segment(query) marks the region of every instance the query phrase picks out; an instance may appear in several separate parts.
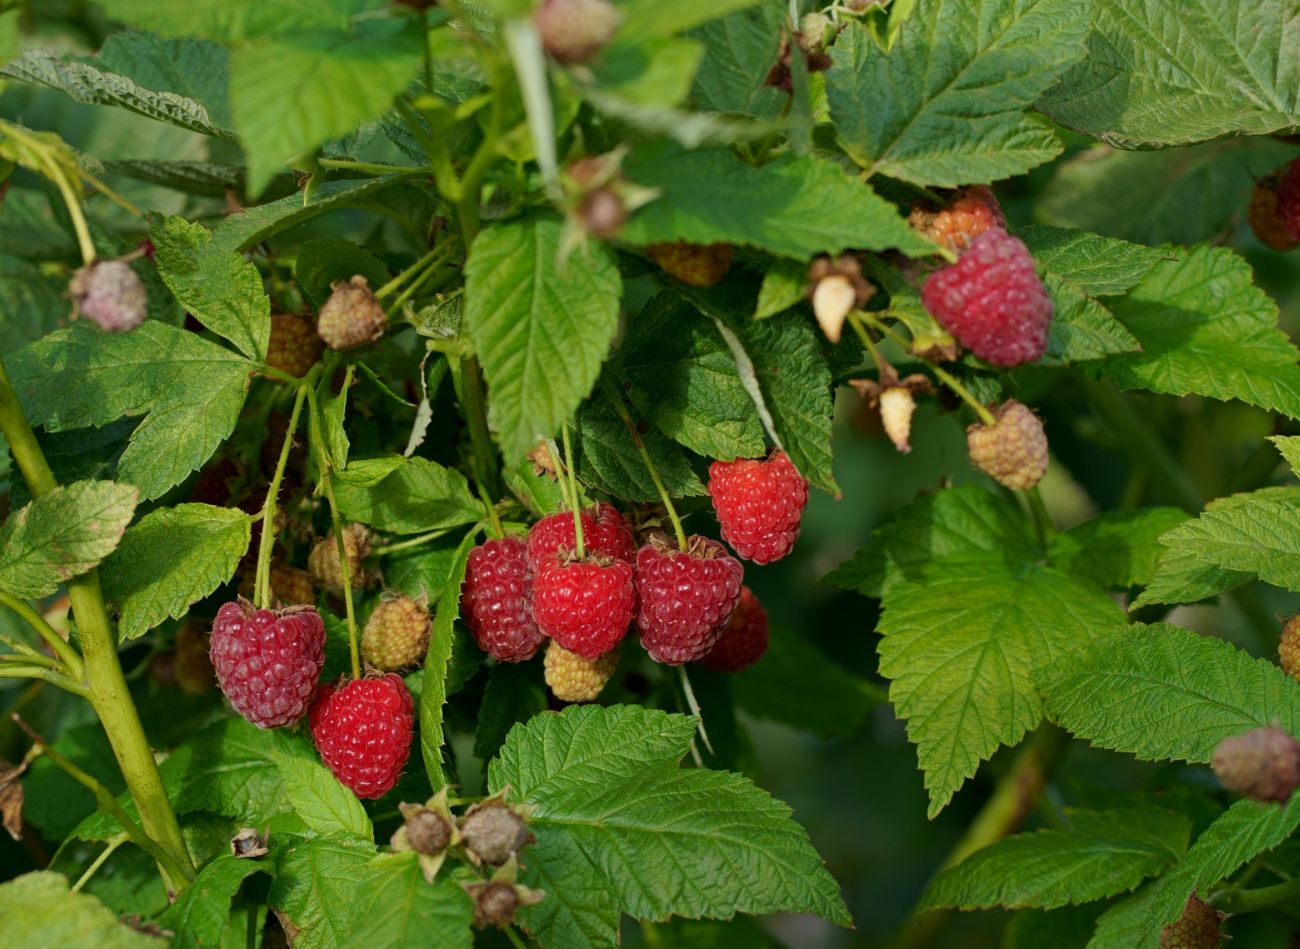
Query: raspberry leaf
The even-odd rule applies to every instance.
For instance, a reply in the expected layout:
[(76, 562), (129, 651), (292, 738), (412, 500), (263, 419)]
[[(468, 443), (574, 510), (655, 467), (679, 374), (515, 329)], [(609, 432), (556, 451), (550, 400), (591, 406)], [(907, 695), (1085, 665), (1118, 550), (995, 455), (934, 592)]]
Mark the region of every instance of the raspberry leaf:
[(918, 910), (952, 907), (963, 909), (1014, 908), (1051, 908), (1087, 902), (1124, 893), (1173, 864), (1186, 851), (1192, 827), (1188, 817), (1162, 809), (1150, 807), (1100, 811), (1069, 811), (1067, 829), (1047, 829), (1008, 837), (978, 851), (932, 880), (918, 906)]
[(60, 584), (93, 568), (116, 548), (133, 515), (140, 492), (133, 486), (104, 481), (80, 481), (64, 487), (58, 487), (13, 513), (0, 529), (0, 587), (12, 595), (25, 598), (39, 598), (54, 593)]
[(559, 714), (539, 716), (513, 729), (488, 773), (491, 790), (509, 787), (508, 799), (533, 805), (530, 827), (538, 841), (529, 848), (523, 883), (548, 891), (547, 899), (520, 912), (521, 922), (545, 945), (616, 946), (618, 912), (649, 920), (677, 916), (730, 918), (733, 913), (812, 912), (843, 926), (851, 921), (837, 887), (788, 809), (739, 775), (678, 767), (695, 731), (694, 719), (634, 706), (571, 706)]
[(275, 880), (270, 891), (269, 904), (283, 914), (296, 930), (294, 945), (303, 949), (330, 949), (343, 944), (355, 921), (357, 883), (367, 874), (367, 866), (375, 855), (374, 845), (327, 837), (307, 840), (289, 838), (277, 851)]
[(1039, 266), (1048, 272), (1070, 282), (1091, 296), (1104, 296), (1121, 294), (1136, 284), (1159, 262), (1172, 256), (1168, 251), (1081, 231), (1055, 227), (1031, 226), (1016, 231), (1016, 235), (1027, 245)]
[(119, 608), (118, 634), (123, 640), (136, 638), (168, 619), (181, 617), (194, 604), (230, 579), (249, 546), (252, 517), (237, 509), (223, 509), (204, 504), (185, 504), (153, 511), (127, 531), (115, 553), (104, 563), (103, 578), (105, 597)]
[(346, 518), (386, 531), (402, 534), (418, 533), (472, 523), (485, 517), (482, 503), (471, 494), (465, 477), (458, 470), (446, 468), (427, 459), (415, 457), (405, 459), (379, 481), (368, 484), (352, 484), (342, 477), (337, 479), (335, 491), (340, 510)]
[(299, 251), (295, 267), (295, 275), (303, 291), (318, 308), (325, 303), (331, 293), (331, 282), (346, 281), (358, 274), (366, 277), (371, 289), (378, 289), (388, 282), (390, 275), (387, 265), (367, 249), (343, 238), (323, 238), (305, 242)]
[(444, 586), (438, 598), (439, 605), (433, 620), (422, 674), (418, 700), (419, 741), (425, 768), (432, 789), (440, 789), (449, 782), (443, 766), (444, 728), (443, 724), (444, 708), (448, 693), (448, 672), (453, 650), (455, 622), (459, 618), (461, 585), (464, 579), (469, 551), (473, 548), (475, 538), (472, 532), (464, 538), (457, 549)]
[(185, 889), (160, 918), (160, 925), (176, 934), (173, 945), (178, 949), (192, 949), (219, 944), (230, 915), (231, 903), (245, 879), (258, 872), (272, 873), (273, 867), (268, 861), (237, 858), (228, 853), (218, 856), (203, 867), (193, 884)]
[(1176, 508), (1156, 507), (1132, 511), (1107, 512), (1057, 535), (1049, 546), (1052, 561), (1075, 576), (1088, 578), (1103, 587), (1123, 589), (1150, 582), (1164, 549), (1160, 539), (1166, 532), (1188, 520), (1188, 514)]
[(1124, 147), (1159, 147), (1236, 135), (1259, 135), (1300, 124), (1295, 90), (1300, 81), (1300, 65), (1293, 54), (1300, 35), (1289, 0), (1261, 0), (1242, 6), (1232, 0), (1206, 0), (1197, 4), (1149, 4), (1136, 7), (1122, 0), (1099, 0), (1088, 40), (1088, 59), (1076, 64), (1044, 98), (1041, 107), (1058, 122)]
[(436, 946), (451, 949), (470, 949), (474, 942), (470, 927), (473, 917), (473, 903), (458, 880), (444, 878), (432, 886), (425, 881), (414, 852), (377, 856), (363, 871), (353, 897), (353, 927), (344, 944), (360, 946), (409, 947)]
[(482, 760), (489, 760), (496, 755), (510, 730), (515, 724), (526, 721), (548, 709), (548, 696), (538, 663), (498, 663), (492, 667), (479, 712), (475, 731), (474, 754)]
[(1224, 640), (1202, 636), (1170, 624), (1118, 628), (1038, 671), (1034, 678), (1052, 720), (1099, 747), (1132, 754), (1143, 760), (1177, 760), (1208, 764), (1215, 745), (1224, 738), (1277, 721), (1287, 731), (1300, 735), (1300, 687), (1273, 663), (1251, 657)]
[(464, 325), (477, 347), (489, 387), (489, 420), (495, 429), (508, 464), (519, 460), (542, 439), (556, 434), (594, 385), (617, 325), (621, 280), (607, 249), (593, 246), (586, 260), (574, 256), (561, 265), (558, 260), (562, 226), (558, 220), (536, 217), (484, 229), (475, 240), (467, 260)]
[(349, 17), (365, 5), (357, 0), (324, 0), (320, 2), (302, 2), (298, 0), (269, 4), (262, 0), (200, 0), (192, 3), (160, 5), (153, 0), (106, 0), (101, 4), (107, 14), (115, 20), (168, 36), (202, 36), (228, 43), (232, 43), (262, 35), (313, 28), (344, 28)]
[(850, 23), (832, 49), (833, 66), (827, 74), (827, 97), (841, 146), (870, 174), (881, 173), (918, 184), (950, 187), (973, 181), (990, 181), (1020, 174), (1056, 156), (1063, 148), (1053, 131), (1023, 113), (1084, 51), (1090, 9), (1074, 0), (985, 0), (979, 3), (927, 3), (916, 9), (891, 50), (884, 55), (863, 25)]
[(766, 84), (765, 80), (778, 54), (780, 31), (786, 20), (787, 10), (778, 4), (760, 3), (692, 30), (692, 35), (704, 43), (705, 53), (695, 81), (692, 97), (699, 107), (716, 113), (750, 115), (766, 119), (776, 119), (786, 99), (781, 90)]
[(0, 913), (6, 918), (6, 938), (32, 945), (91, 944), (104, 949), (155, 949), (159, 941), (125, 925), (99, 900), (87, 894), (70, 892), (68, 878), (57, 872), (39, 871), (22, 875), (0, 886)]
[[(579, 478), (590, 487), (627, 500), (647, 502), (658, 501), (660, 496), (627, 428), (608, 401), (601, 399), (587, 401), (578, 412), (575, 428), (581, 446), (577, 466)], [(673, 497), (700, 496), (706, 493), (703, 485), (692, 469), (688, 458), (682, 450), (656, 429), (651, 429), (640, 436), (667, 490)]]
[(627, 0), (619, 6), (622, 18), (617, 36), (622, 41), (640, 42), (682, 32), (707, 22), (757, 4), (760, 0), (722, 0), (708, 4), (701, 4), (692, 0)]
[(349, 838), (370, 843), (373, 838), (373, 829), (367, 813), (355, 794), (341, 784), (323, 765), (298, 757), (286, 757), (278, 762), (283, 780), (283, 789), (297, 815), (309, 829), (323, 836)]

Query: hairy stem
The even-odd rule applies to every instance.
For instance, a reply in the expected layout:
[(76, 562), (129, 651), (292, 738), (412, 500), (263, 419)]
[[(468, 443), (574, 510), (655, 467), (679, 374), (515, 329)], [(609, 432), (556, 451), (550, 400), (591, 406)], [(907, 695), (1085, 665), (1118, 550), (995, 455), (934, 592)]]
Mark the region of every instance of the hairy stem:
[(255, 578), (254, 593), (257, 607), (265, 609), (269, 608), (271, 596), (270, 585), (270, 568), (271, 554), (275, 541), (275, 518), (280, 486), (287, 464), (302, 409), (311, 381), (303, 381), (298, 388), (278, 460), (263, 507), (260, 540)]

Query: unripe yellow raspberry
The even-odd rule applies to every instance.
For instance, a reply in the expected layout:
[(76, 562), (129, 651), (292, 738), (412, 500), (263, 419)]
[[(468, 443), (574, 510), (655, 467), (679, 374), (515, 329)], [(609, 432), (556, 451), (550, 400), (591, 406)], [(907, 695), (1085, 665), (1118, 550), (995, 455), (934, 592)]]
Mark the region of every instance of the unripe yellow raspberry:
[(588, 660), (559, 646), (556, 642), (552, 641), (548, 645), (544, 660), (544, 671), (545, 681), (557, 699), (568, 702), (587, 702), (595, 700), (608, 682), (618, 664), (619, 653), (617, 649), (607, 653), (595, 660)]
[(430, 617), (427, 608), (421, 603), (407, 596), (400, 596), (381, 601), (375, 608), (365, 626), (361, 641), (361, 654), (368, 664), (386, 672), (395, 671), (416, 665), (423, 659), (427, 646), (430, 629)]

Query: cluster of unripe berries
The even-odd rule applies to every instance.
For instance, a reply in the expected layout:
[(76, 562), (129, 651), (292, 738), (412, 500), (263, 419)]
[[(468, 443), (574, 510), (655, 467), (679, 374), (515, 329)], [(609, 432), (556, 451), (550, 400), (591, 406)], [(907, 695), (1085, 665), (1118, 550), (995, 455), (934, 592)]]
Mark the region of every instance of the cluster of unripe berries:
[[(551, 514), (534, 525), (527, 538), (511, 537), (491, 540), (470, 552), (462, 594), (462, 615), (481, 648), (501, 662), (529, 660), (549, 638), (543, 669), (553, 695), (564, 701), (590, 701), (598, 695), (617, 665), (619, 646), (634, 623), (651, 659), (671, 665), (698, 661), (721, 671), (738, 671), (759, 659), (769, 640), (765, 611), (743, 582), (743, 568), (721, 543), (693, 534), (682, 547), (655, 532), (638, 549), (626, 521), (613, 506), (602, 503), (578, 513), (583, 535), (580, 548), (573, 514)], [(807, 484), (784, 453), (777, 450), (768, 459), (713, 463), (708, 487), (724, 538), (741, 557), (763, 565), (786, 555), (795, 544), (808, 494)]]

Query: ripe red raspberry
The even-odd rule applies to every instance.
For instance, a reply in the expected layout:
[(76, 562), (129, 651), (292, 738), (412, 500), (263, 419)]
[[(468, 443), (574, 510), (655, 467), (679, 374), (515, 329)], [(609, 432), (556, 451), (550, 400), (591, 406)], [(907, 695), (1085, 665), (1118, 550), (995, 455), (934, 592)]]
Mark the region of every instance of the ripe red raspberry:
[(1252, 192), (1248, 212), (1248, 219), (1252, 230), (1261, 243), (1275, 250), (1286, 252), (1300, 246), (1300, 240), (1292, 238), (1283, 222), (1279, 212), (1277, 188), (1280, 176), (1276, 173), (1258, 180)]
[(1212, 755), (1212, 769), (1224, 787), (1256, 800), (1285, 803), (1300, 783), (1300, 742), (1278, 727), (1256, 728), (1220, 741)]
[(1041, 421), (1030, 409), (1018, 402), (1011, 400), (992, 410), (995, 420), (994, 425), (974, 424), (967, 428), (968, 452), (973, 465), (1003, 485), (1014, 490), (1027, 490), (1035, 486), (1045, 473), (1048, 465), (1048, 444)]
[(340, 687), (326, 686), (311, 707), (310, 718), (311, 733), (323, 761), (339, 781), (364, 800), (382, 797), (395, 785), (408, 759), (414, 728), (413, 699), (399, 675), (390, 673), (381, 677), (350, 680)]
[(1054, 304), (1034, 269), (1033, 260), (1024, 244), (1001, 229), (992, 229), (977, 237), (956, 263), (943, 268), (931, 275), (922, 287), (922, 300), (927, 310), (963, 345), (991, 365), (1006, 368), (1037, 360), (1045, 353)]
[(790, 552), (799, 534), (802, 513), (808, 499), (808, 485), (783, 451), (776, 451), (766, 460), (715, 461), (711, 464), (708, 488), (721, 528), (723, 538), (740, 557), (761, 565), (780, 559)]
[(546, 52), (559, 61), (565, 63), (583, 63), (594, 57), (613, 37), (621, 18), (617, 8), (607, 0), (544, 0), (535, 15), (535, 23)]
[(693, 244), (683, 241), (649, 245), (644, 249), (652, 261), (670, 275), (691, 286), (704, 287), (715, 285), (723, 279), (731, 267), (733, 256), (730, 244), (718, 243), (705, 245)]
[(1278, 216), (1291, 239), (1300, 242), (1300, 159), (1296, 159), (1282, 172), (1276, 188), (1277, 210)]
[(636, 595), (632, 566), (625, 561), (603, 557), (571, 558), (566, 555), (549, 557), (539, 564), (533, 582), (533, 611), (538, 628), (568, 650), (592, 661), (615, 648), (626, 634), (635, 609)]
[(1300, 614), (1289, 618), (1284, 626), (1279, 645), (1279, 662), (1284, 672), (1300, 682)]
[(1222, 914), (1192, 894), (1187, 900), (1180, 918), (1162, 928), (1159, 944), (1160, 949), (1217, 949), (1221, 944), (1221, 926)]
[(305, 376), (320, 358), (324, 347), (323, 341), (309, 321), (301, 316), (289, 313), (278, 313), (271, 316), (271, 329), (265, 362), (269, 366), (295, 377)]
[[(635, 550), (631, 532), (621, 514), (611, 505), (602, 502), (580, 513), (583, 530), (585, 551), (590, 554), (631, 562)], [(574, 519), (570, 512), (562, 512), (544, 517), (533, 526), (528, 537), (528, 560), (534, 570), (540, 561), (548, 556), (574, 550), (576, 546)]]
[(1006, 229), (1005, 215), (991, 189), (985, 185), (974, 185), (962, 190), (948, 205), (934, 213), (921, 208), (914, 208), (909, 216), (910, 225), (924, 236), (955, 252), (959, 253), (968, 248), (975, 238), (994, 228)]
[(544, 678), (554, 697), (562, 702), (589, 702), (595, 700), (611, 678), (619, 662), (620, 652), (616, 648), (595, 660), (588, 660), (559, 646), (556, 642), (552, 641), (547, 646), (544, 659)]
[(210, 645), (211, 657), (219, 685), (234, 709), (252, 723), (263, 728), (280, 727), (297, 721), (308, 708), (324, 659), (324, 624), (313, 608), (299, 607), (281, 611), (255, 609), (246, 601), (225, 603), (218, 611), (213, 626)]
[(738, 672), (755, 663), (766, 651), (769, 641), (769, 626), (767, 612), (748, 586), (742, 588), (740, 601), (714, 647), (702, 660), (707, 667), (722, 672)]
[(89, 319), (107, 332), (120, 332), (132, 330), (147, 318), (147, 291), (139, 277), (126, 261), (100, 259), (77, 270), (69, 281), (68, 292), (79, 314)]
[(360, 648), (365, 661), (381, 671), (395, 671), (417, 665), (424, 659), (430, 631), (430, 615), (424, 604), (406, 596), (397, 596), (382, 601), (375, 607), (367, 621), (362, 634)]
[(461, 590), (461, 613), (481, 649), (499, 661), (518, 662), (532, 658), (545, 637), (532, 616), (527, 544), (522, 538), (508, 537), (488, 541), (469, 552), (465, 578)]
[(679, 550), (658, 537), (643, 547), (636, 554), (636, 579), (639, 598), (637, 621), (642, 643), (650, 657), (658, 662), (675, 665), (700, 659), (712, 649), (740, 599), (744, 567), (719, 543), (696, 535), (689, 538), (686, 550)]
[(383, 337), (388, 325), (387, 317), (382, 307), (369, 288), (365, 276), (355, 275), (350, 282), (338, 281), (332, 284), (332, 293), (320, 310), (317, 325), (317, 331), (326, 344), (334, 350), (348, 350)]

